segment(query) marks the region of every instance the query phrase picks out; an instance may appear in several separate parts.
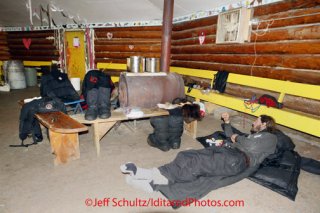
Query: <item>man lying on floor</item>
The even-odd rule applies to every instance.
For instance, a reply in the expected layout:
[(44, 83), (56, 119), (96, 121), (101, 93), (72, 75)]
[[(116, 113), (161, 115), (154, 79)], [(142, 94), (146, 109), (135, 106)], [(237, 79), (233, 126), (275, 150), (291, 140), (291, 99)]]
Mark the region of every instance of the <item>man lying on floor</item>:
[(127, 163), (119, 167), (123, 173), (127, 174), (126, 179), (127, 183), (135, 188), (139, 188), (148, 192), (161, 191), (168, 199), (173, 198), (182, 200), (186, 198), (199, 198), (206, 194), (211, 190), (236, 182), (248, 176), (257, 169), (260, 164), (266, 157), (275, 152), (277, 141), (277, 137), (272, 133), (275, 129), (275, 123), (272, 117), (265, 115), (259, 116), (252, 125), (251, 134), (246, 136), (234, 134), (230, 121), (228, 113), (222, 113), (222, 119), (225, 124), (225, 132), (226, 136), (231, 138), (232, 144), (227, 144), (219, 146), (212, 146), (205, 149), (181, 151), (173, 161), (158, 168), (146, 169), (138, 167), (133, 163)]

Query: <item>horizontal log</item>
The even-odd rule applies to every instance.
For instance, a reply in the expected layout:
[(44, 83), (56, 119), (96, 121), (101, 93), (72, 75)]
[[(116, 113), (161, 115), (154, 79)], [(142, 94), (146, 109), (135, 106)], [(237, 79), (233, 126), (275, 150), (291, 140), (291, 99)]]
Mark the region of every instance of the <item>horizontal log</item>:
[[(283, 102), (285, 108), (296, 110), (302, 112), (320, 116), (320, 101), (318, 101), (301, 97), (298, 97), (290, 95), (285, 95)], [(265, 94), (271, 95), (277, 99), (278, 99), (279, 95), (279, 93), (264, 90), (245, 86), (234, 84), (227, 83), (225, 93), (236, 97), (245, 99), (245, 98), (249, 99), (254, 95), (258, 98)]]
[(2, 45), (0, 45), (0, 52), (8, 52), (9, 50), (10, 49), (6, 46)]
[(16, 56), (12, 56), (12, 60), (16, 60), (29, 61), (48, 61), (57, 60), (60, 58), (57, 56), (37, 56), (21, 55), (14, 55)]
[(267, 66), (274, 67), (292, 68), (303, 69), (312, 69), (319, 70), (320, 64), (320, 55), (310, 55), (306, 54), (302, 55), (282, 55), (274, 54), (266, 55), (268, 54), (259, 55), (237, 54), (238, 55), (230, 54), (171, 54), (172, 60), (195, 61), (201, 62), (224, 63), (238, 65), (238, 64), (243, 65)]
[(204, 32), (204, 35), (215, 35), (216, 33), (216, 25), (211, 25), (213, 26), (209, 26), (199, 27), (182, 31), (173, 31), (172, 34), (172, 39), (174, 40), (179, 39), (183, 39), (193, 37), (199, 37), (200, 33)]
[[(270, 29), (267, 32), (263, 30), (260, 30), (252, 31), (250, 39), (253, 44), (256, 40), (258, 42), (275, 41), (296, 40), (300, 40), (319, 39), (320, 37), (320, 27), (319, 23), (314, 25), (300, 26), (295, 26)], [(199, 36), (195, 34), (189, 34), (185, 35), (184, 39), (189, 38), (186, 36), (195, 36), (192, 40), (196, 40), (199, 39)]]
[(270, 42), (261, 42), (254, 44), (255, 43), (232, 44), (223, 44), (215, 45), (211, 44), (197, 45), (188, 45), (184, 46), (172, 45), (171, 52), (173, 54), (179, 53), (188, 54), (215, 54), (219, 53), (224, 54), (222, 53), (245, 54), (254, 54), (255, 52), (258, 54), (316, 54), (320, 54), (320, 40), (303, 40), (299, 41), (294, 40), (290, 41)]
[(280, 14), (274, 14), (267, 16), (263, 17), (259, 17), (259, 24), (252, 25), (252, 29), (256, 31), (257, 27), (260, 29), (264, 29), (268, 27), (270, 28), (274, 28), (288, 26), (301, 25), (306, 24), (319, 23), (320, 21), (320, 8), (311, 8), (309, 9), (300, 10), (296, 11), (297, 10), (282, 13)]
[(2, 61), (11, 60), (11, 58), (6, 56), (0, 56), (0, 60)]
[[(311, 0), (304, 1), (306, 0), (299, 0), (297, 1), (287, 1), (281, 2), (255, 7), (254, 10), (253, 18), (261, 18), (258, 16), (263, 16), (271, 14), (279, 13), (284, 12), (290, 10), (302, 8), (310, 8), (319, 5), (319, 0), (315, 1)], [(173, 31), (178, 31), (195, 28), (196, 27), (213, 25), (217, 23), (217, 20), (218, 16), (216, 15), (217, 16), (213, 16), (205, 18), (192, 21), (187, 21), (179, 23), (174, 24), (173, 27)]]
[[(31, 40), (31, 44), (54, 44), (54, 40), (50, 40), (45, 38), (36, 38), (38, 39), (33, 39)], [(23, 44), (22, 38), (8, 38), (7, 41), (9, 45), (22, 44)]]
[(9, 50), (8, 46), (4, 45), (1, 45), (0, 43), (0, 51), (4, 51), (8, 52)]
[(258, 16), (253, 17), (256, 18), (260, 20), (265, 20), (278, 19), (290, 17), (301, 16), (312, 14), (314, 14), (320, 12), (320, 8), (318, 7), (310, 7), (308, 8), (292, 9), (288, 11), (281, 12), (264, 15), (257, 17)]
[(267, 94), (272, 96), (278, 99), (280, 94), (277, 92), (264, 90), (262, 89), (245, 86), (231, 83), (227, 83), (225, 93), (233, 96), (245, 99), (248, 99), (253, 98), (251, 97), (255, 95), (257, 99), (258, 98), (264, 94)]
[(59, 56), (59, 51), (57, 50), (50, 50), (38, 51), (40, 50), (35, 51), (24, 49), (26, 50), (11, 50), (9, 51), (11, 55), (23, 55), (40, 56)]
[(213, 16), (204, 18), (191, 21), (187, 21), (179, 23), (174, 24), (172, 30), (174, 31), (178, 31), (190, 29), (197, 27), (207, 26), (216, 24), (218, 16), (216, 15), (217, 16)]
[(97, 32), (106, 32), (123, 31), (160, 31), (162, 30), (162, 26), (135, 26), (133, 27), (120, 27), (104, 28), (94, 28), (94, 31)]
[(53, 31), (49, 32), (51, 31), (38, 32), (40, 31), (32, 31), (28, 32), (9, 32), (8, 34), (8, 38), (44, 38), (54, 36), (54, 32)]
[(305, 83), (309, 84), (320, 85), (320, 72), (316, 72), (313, 70), (286, 69), (274, 67), (259, 67), (247, 65), (239, 65), (235, 66), (234, 64), (228, 64), (210, 63), (183, 61), (179, 61), (171, 60), (171, 66), (191, 68), (217, 71), (218, 70), (225, 70), (231, 73), (241, 74), (267, 78), (273, 79), (286, 80), (294, 82)]
[[(114, 38), (161, 38), (162, 34), (162, 32), (160, 31), (121, 31), (117, 32), (112, 32), (112, 38), (109, 39), (111, 40)], [(109, 34), (106, 32), (100, 32), (102, 33), (96, 32), (95, 35), (99, 38), (108, 38), (107, 34)]]
[(6, 40), (0, 40), (0, 46), (7, 46), (8, 44)]
[(285, 95), (283, 102), (285, 107), (303, 112), (309, 113), (318, 116), (320, 116), (320, 101), (318, 101), (301, 97), (294, 96), (290, 95)]
[[(257, 31), (253, 31), (256, 32), (251, 34), (251, 41), (255, 41), (259, 42), (266, 41), (271, 41), (292, 40), (299, 40), (316, 39), (320, 39), (320, 25), (316, 24), (318, 25), (306, 26), (297, 26), (293, 27), (281, 28), (270, 29), (266, 32), (262, 30)], [(254, 34), (257, 33), (258, 35)]]
[(10, 57), (10, 54), (7, 52), (0, 52), (0, 57)]
[(121, 70), (107, 69), (102, 69), (101, 71), (106, 74), (112, 76), (118, 76), (119, 77), (120, 76), (122, 72), (126, 72), (126, 70)]
[[(30, 47), (29, 48), (30, 51), (35, 50), (40, 50), (38, 51), (45, 50), (54, 50), (57, 48), (53, 45), (43, 44), (42, 45), (36, 44), (31, 43)], [(24, 45), (22, 44), (16, 44), (12, 45), (8, 45), (11, 51), (12, 50), (17, 50), (26, 49)]]
[(210, 88), (211, 84), (211, 79), (207, 79), (191, 76), (187, 76), (183, 75), (182, 77), (184, 81), (184, 83), (187, 87), (188, 84), (194, 84), (194, 83), (198, 85), (200, 85), (201, 88), (205, 89)]
[(0, 54), (8, 54), (9, 56), (9, 52), (8, 49), (4, 48), (1, 48), (0, 50)]
[(161, 52), (161, 45), (109, 45), (105, 46), (101, 45), (95, 45), (94, 48), (95, 48), (95, 52), (107, 51), (110, 52)]
[(115, 52), (98, 52), (100, 53), (96, 53), (95, 56), (97, 58), (110, 58), (125, 59), (131, 56), (136, 56), (149, 57), (153, 57), (160, 58), (161, 54), (162, 53), (155, 53), (137, 52), (133, 52), (135, 53), (129, 52), (121, 52), (123, 53)]
[(259, 16), (268, 15), (266, 14), (271, 14), (288, 11), (293, 9), (297, 9), (306, 8), (315, 7), (320, 5), (320, 0), (295, 0), (291, 1), (283, 1), (259, 6), (254, 8), (254, 12), (253, 15), (254, 17)]
[(131, 38), (127, 39), (123, 38), (117, 39), (119, 38), (114, 38), (110, 40), (105, 38), (102, 39), (100, 38), (94, 40), (95, 45), (123, 45), (127, 44), (132, 45), (140, 44), (138, 45), (155, 44), (161, 44), (161, 39), (143, 39), (145, 38), (139, 39)]
[(106, 58), (95, 58), (95, 63), (126, 63), (126, 59), (122, 59)]
[(283, 61), (282, 65), (283, 67), (287, 67), (301, 69), (314, 69), (319, 71), (320, 73), (320, 56), (318, 55), (295, 55), (292, 57), (287, 56), (283, 57)]
[[(171, 41), (171, 45), (174, 46), (192, 45), (199, 45), (199, 37), (191, 37), (193, 38), (182, 39), (176, 40), (176, 39)], [(204, 44), (215, 44), (216, 36), (214, 35), (206, 35), (205, 37)]]
[(0, 34), (0, 40), (6, 40), (7, 38), (7, 34)]

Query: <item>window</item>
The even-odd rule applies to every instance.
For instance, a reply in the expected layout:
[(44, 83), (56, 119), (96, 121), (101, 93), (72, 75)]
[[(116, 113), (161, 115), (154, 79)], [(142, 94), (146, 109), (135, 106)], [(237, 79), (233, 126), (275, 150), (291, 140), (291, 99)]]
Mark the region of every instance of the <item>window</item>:
[(216, 43), (242, 43), (250, 40), (249, 27), (249, 23), (251, 16), (251, 9), (245, 8), (241, 8), (237, 9), (221, 13), (218, 16), (218, 20), (216, 38)]

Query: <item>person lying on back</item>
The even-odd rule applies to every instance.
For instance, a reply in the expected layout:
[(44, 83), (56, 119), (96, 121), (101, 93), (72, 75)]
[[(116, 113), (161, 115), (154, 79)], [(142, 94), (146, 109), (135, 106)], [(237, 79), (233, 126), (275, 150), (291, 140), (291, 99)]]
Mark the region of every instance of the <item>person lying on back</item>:
[(233, 133), (228, 112), (221, 115), (225, 125), (225, 134), (231, 138), (232, 144), (225, 146), (213, 146), (205, 149), (195, 150), (188, 150), (179, 152), (176, 158), (171, 162), (157, 168), (146, 169), (138, 167), (133, 163), (127, 163), (119, 167), (124, 174), (128, 174), (126, 178), (127, 183), (137, 188), (143, 189), (148, 192), (152, 192), (155, 185), (166, 185), (176, 183), (192, 182), (202, 177), (207, 177), (220, 176), (227, 177), (239, 174), (249, 167), (253, 167), (261, 163), (266, 157), (275, 152), (277, 141), (277, 137), (273, 134), (275, 123), (273, 118), (266, 115), (262, 115), (256, 119), (252, 125), (251, 134), (245, 136), (241, 136)]

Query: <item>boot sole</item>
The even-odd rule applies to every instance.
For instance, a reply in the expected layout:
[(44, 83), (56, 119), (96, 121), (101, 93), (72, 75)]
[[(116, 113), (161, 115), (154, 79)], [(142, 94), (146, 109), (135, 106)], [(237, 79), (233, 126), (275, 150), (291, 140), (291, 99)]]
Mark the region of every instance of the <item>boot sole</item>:
[(152, 147), (160, 149), (162, 151), (166, 152), (170, 150), (170, 148), (168, 147), (164, 147), (158, 146), (155, 144), (148, 138), (147, 141), (148, 144)]
[(85, 120), (92, 121), (97, 119), (97, 117), (95, 118), (90, 119), (92, 118), (86, 118), (85, 116)]
[(107, 119), (111, 117), (111, 115), (99, 115), (98, 117), (101, 119)]

